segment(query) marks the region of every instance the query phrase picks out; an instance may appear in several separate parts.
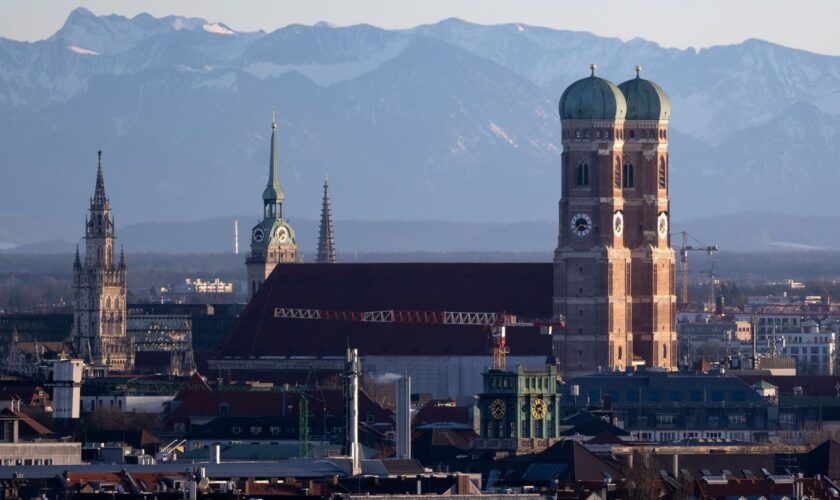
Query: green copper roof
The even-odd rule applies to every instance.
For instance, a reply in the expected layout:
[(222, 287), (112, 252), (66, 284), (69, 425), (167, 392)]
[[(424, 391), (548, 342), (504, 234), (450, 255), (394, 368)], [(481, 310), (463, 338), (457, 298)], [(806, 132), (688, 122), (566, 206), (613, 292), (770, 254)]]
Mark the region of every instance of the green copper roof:
[(636, 78), (621, 83), (618, 87), (625, 96), (627, 107), (626, 120), (669, 120), (671, 112), (671, 104), (669, 98), (662, 88), (653, 82), (640, 78), (639, 73), (640, 69), (638, 66)]
[(559, 104), (559, 112), (561, 119), (596, 119), (617, 120), (624, 119), (627, 107), (624, 96), (615, 84), (607, 80), (594, 76), (595, 65), (591, 65), (592, 73), (590, 77), (579, 80), (571, 84), (562, 94)]
[(263, 199), (266, 201), (275, 200), (282, 201), (284, 198), (284, 194), (280, 185), (278, 169), (278, 152), (276, 140), (276, 123), (273, 116), (272, 121), (271, 148), (270, 155), (269, 177), (267, 185), (263, 193)]

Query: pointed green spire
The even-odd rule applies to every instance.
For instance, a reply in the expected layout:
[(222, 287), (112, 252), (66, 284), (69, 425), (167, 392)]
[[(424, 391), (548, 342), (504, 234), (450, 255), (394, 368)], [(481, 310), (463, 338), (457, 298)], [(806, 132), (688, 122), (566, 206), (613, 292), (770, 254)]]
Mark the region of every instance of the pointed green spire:
[(265, 202), (275, 201), (282, 202), (284, 198), (284, 194), (280, 185), (279, 176), (279, 169), (278, 150), (276, 138), (276, 126), (275, 115), (273, 111), (272, 116), (272, 130), (270, 150), (270, 154), (269, 177), (267, 185), (263, 193), (263, 198)]

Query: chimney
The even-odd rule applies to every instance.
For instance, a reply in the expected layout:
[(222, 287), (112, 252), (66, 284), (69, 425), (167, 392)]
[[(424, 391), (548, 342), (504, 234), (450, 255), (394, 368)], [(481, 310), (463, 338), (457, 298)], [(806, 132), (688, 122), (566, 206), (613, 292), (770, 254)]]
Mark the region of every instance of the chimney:
[(411, 378), (406, 376), (401, 378), (397, 381), (396, 388), (396, 457), (402, 459), (411, 459), (411, 410), (410, 406), (411, 394)]
[(358, 394), (360, 370), (360, 364), (358, 356), (358, 350), (348, 348), (345, 368), (346, 390), (345, 401), (347, 406), (346, 439), (346, 454), (350, 457), (352, 466), (352, 475), (356, 476), (361, 473), (360, 460), (360, 454), (358, 420)]

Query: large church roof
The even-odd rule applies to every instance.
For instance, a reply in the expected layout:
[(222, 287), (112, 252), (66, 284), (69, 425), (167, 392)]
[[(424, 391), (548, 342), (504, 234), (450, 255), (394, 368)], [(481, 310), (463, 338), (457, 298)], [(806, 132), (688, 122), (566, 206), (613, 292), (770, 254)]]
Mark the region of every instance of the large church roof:
[[(489, 355), (489, 334), (483, 327), (444, 325), (379, 323), (323, 320), (281, 319), (273, 318), (274, 308), (295, 308), (349, 311), (371, 311), (392, 309), (422, 311), (502, 312), (530, 318), (548, 318), (552, 315), (553, 269), (552, 264), (497, 264), (380, 263), (376, 264), (300, 264), (278, 265), (245, 309), (230, 332), (220, 342), (216, 357), (305, 356), (342, 356), (348, 346), (357, 348), (362, 355)], [(507, 335), (512, 355), (546, 356), (551, 350), (551, 337), (539, 334), (537, 328), (508, 328)]]

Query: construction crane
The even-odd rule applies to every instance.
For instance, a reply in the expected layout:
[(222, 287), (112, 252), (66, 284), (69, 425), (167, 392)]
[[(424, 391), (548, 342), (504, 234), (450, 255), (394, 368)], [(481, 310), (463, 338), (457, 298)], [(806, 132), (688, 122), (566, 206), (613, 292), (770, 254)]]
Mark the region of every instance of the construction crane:
[(292, 386), (286, 384), (280, 388), (284, 392), (297, 394), (298, 400), (298, 430), (299, 452), (299, 457), (304, 459), (308, 457), (309, 451), (308, 447), (309, 443), (309, 401), (307, 396), (305, 387), (298, 385)]
[(450, 325), (467, 325), (484, 327), (490, 330), (493, 342), (493, 369), (506, 370), (506, 357), (509, 351), (506, 341), (506, 329), (510, 327), (539, 327), (542, 334), (552, 334), (555, 328), (565, 328), (565, 320), (561, 318), (556, 320), (523, 319), (511, 314), (503, 313), (432, 311), (390, 310), (368, 311), (364, 312), (292, 308), (274, 308), (274, 318), (314, 320), (353, 321), (377, 323), (427, 324)]
[(688, 251), (701, 251), (705, 252), (710, 256), (719, 250), (718, 245), (706, 246), (693, 246), (688, 244), (689, 234), (683, 230), (682, 234), (682, 246), (680, 250), (680, 262), (681, 282), (680, 295), (679, 299), (680, 305), (684, 306), (688, 304)]

